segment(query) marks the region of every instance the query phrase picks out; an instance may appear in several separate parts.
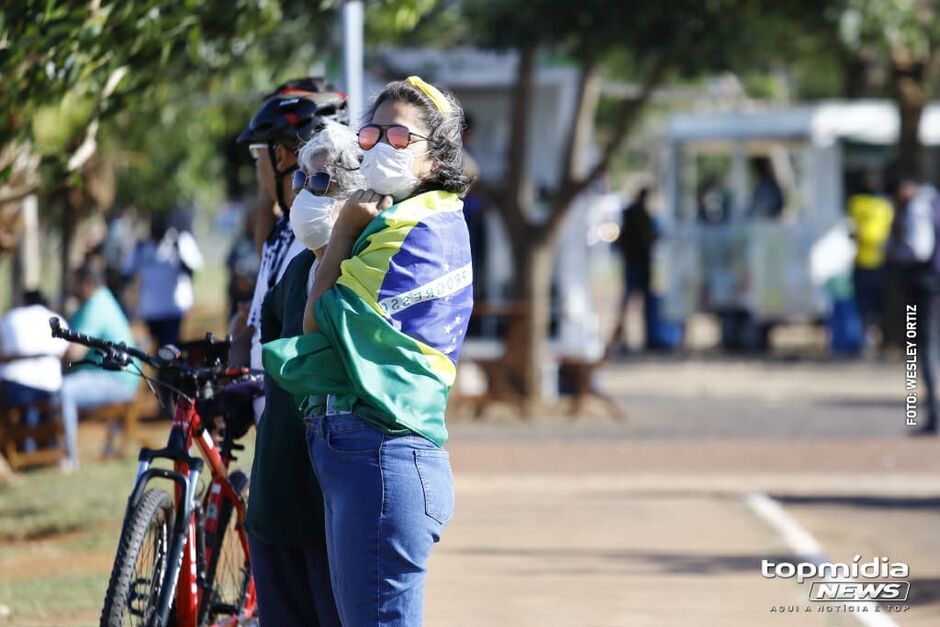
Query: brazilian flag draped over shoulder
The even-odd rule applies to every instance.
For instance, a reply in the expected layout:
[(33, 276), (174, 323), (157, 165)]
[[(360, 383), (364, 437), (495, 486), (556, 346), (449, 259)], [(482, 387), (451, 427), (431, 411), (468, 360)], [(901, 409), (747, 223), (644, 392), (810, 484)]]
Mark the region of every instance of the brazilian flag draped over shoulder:
[(354, 244), (351, 257), (342, 263), (339, 280), (318, 299), (313, 312), (321, 330), (311, 334), (269, 342), (262, 347), (264, 368), (282, 388), (294, 395), (304, 415), (315, 415), (323, 406), (327, 394), (333, 395), (333, 407), (346, 408), (386, 433), (415, 432), (442, 447), (447, 438), (444, 415), (448, 393), (456, 374), (456, 364), (472, 310), (472, 276), (469, 237), (460, 199), (453, 193), (434, 191), (418, 195), (385, 209), (369, 224)]

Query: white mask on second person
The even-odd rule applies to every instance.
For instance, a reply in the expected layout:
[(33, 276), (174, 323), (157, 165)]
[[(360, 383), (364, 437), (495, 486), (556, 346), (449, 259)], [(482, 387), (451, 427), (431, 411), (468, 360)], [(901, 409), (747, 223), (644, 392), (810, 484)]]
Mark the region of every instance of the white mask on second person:
[(334, 198), (313, 195), (308, 189), (303, 189), (295, 198), (291, 207), (289, 218), (291, 227), (296, 237), (310, 250), (316, 250), (326, 245), (329, 241), (333, 225), (333, 217), (335, 202)]
[(397, 202), (409, 196), (418, 185), (419, 181), (411, 171), (416, 157), (415, 153), (407, 149), (396, 149), (387, 143), (381, 142), (365, 152), (360, 166), (361, 172), (364, 176), (367, 187), (382, 195), (391, 195)]

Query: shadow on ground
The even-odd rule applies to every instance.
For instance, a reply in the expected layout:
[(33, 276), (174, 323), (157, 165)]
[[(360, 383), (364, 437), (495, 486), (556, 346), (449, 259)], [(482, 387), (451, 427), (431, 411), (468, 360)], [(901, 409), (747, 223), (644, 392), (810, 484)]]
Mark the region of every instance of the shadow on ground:
[(861, 408), (865, 409), (878, 408), (890, 410), (895, 410), (902, 406), (900, 398), (890, 397), (864, 398), (858, 398), (846, 397), (844, 398), (822, 399), (816, 402), (822, 406), (826, 406), (844, 408)]
[(810, 506), (834, 506), (885, 509), (940, 510), (940, 496), (932, 497), (906, 497), (872, 496), (818, 495), (807, 496), (793, 495), (776, 495), (772, 498), (784, 504)]
[[(712, 575), (744, 572), (757, 573), (763, 560), (779, 561), (793, 559), (790, 555), (723, 554), (715, 555), (619, 550), (547, 548), (512, 548), (466, 547), (449, 551), (456, 554), (488, 558), (530, 559), (539, 563), (537, 567), (517, 569), (522, 574), (551, 576), (600, 573), (610, 573), (611, 569), (634, 573), (641, 572), (652, 575)], [(585, 563), (595, 564), (595, 567), (584, 567)]]
[(922, 606), (940, 602), (940, 578), (921, 578), (919, 579), (909, 579), (910, 585), (910, 589), (907, 604), (913, 606)]

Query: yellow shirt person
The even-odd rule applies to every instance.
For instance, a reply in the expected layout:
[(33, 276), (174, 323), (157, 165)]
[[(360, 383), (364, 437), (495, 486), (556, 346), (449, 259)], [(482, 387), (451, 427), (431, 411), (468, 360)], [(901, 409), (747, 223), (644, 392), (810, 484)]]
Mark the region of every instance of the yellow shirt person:
[(855, 263), (857, 267), (865, 269), (876, 269), (884, 265), (885, 247), (889, 234), (893, 218), (893, 209), (889, 201), (881, 197), (867, 194), (855, 194), (848, 199), (848, 213), (855, 223), (855, 232), (857, 247), (857, 251)]

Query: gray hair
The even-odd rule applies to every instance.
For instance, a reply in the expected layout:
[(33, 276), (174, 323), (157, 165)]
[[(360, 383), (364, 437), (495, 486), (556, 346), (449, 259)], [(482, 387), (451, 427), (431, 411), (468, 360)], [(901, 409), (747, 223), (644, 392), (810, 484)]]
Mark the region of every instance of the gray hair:
[(388, 101), (405, 103), (416, 106), (429, 133), (429, 156), (432, 163), (432, 171), (422, 182), (416, 193), (437, 189), (452, 192), (462, 197), (466, 194), (471, 182), (464, 173), (462, 135), (465, 126), (463, 110), (455, 97), (447, 91), (439, 89), (450, 106), (450, 111), (444, 115), (428, 97), (428, 96), (407, 81), (394, 81), (386, 85), (366, 114), (364, 124), (370, 124), (378, 107), (384, 102)]
[(333, 121), (326, 121), (299, 150), (298, 157), (299, 166), (307, 173), (313, 173), (313, 162), (320, 156), (324, 156), (324, 170), (330, 175), (336, 191), (334, 197), (341, 200), (347, 198), (356, 190), (365, 187), (364, 178), (359, 169), (362, 153), (356, 135), (349, 127)]

